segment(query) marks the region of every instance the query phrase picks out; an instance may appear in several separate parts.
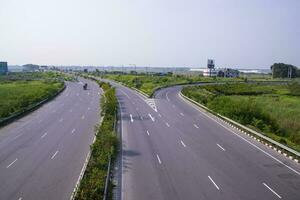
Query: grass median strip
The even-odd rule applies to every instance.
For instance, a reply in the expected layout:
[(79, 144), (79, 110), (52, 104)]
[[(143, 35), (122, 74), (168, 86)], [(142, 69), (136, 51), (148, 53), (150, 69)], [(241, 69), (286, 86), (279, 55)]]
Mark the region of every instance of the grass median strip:
[[(110, 158), (114, 160), (117, 154), (118, 142), (117, 136), (114, 129), (115, 124), (115, 119), (117, 111), (117, 107), (118, 103), (115, 94), (115, 89), (110, 86), (109, 84), (97, 81), (100, 86), (104, 91), (103, 97), (101, 99), (101, 114), (103, 117), (102, 123), (97, 126), (95, 130), (96, 132), (96, 139), (91, 148), (91, 156), (89, 161), (85, 172), (79, 186), (75, 199), (79, 200), (98, 199), (102, 199), (104, 193), (107, 170)], [(110, 182), (109, 188), (114, 187)], [(108, 195), (111, 196), (111, 194)]]

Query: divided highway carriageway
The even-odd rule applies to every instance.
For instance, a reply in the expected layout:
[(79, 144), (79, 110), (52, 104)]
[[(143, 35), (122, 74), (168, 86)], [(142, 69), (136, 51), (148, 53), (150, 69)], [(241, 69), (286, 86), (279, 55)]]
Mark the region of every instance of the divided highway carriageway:
[[(96, 83), (81, 78), (79, 82), (67, 82), (65, 90), (53, 100), (45, 104), (38, 109), (24, 117), (0, 129), (0, 200), (51, 200), (70, 199), (89, 151), (90, 145), (94, 138), (94, 127), (99, 121), (99, 100), (101, 91)], [(89, 86), (87, 90), (83, 90), (83, 83), (87, 82)]]
[(259, 200), (289, 199), (300, 200), (300, 168), (298, 164), (233, 128), (192, 104), (183, 99), (180, 95), (181, 87), (177, 86), (159, 90), (156, 94), (154, 99), (148, 99), (135, 91), (116, 83), (111, 82), (117, 89), (117, 95), (121, 109), (122, 143), (122, 152), (120, 165), (116, 169), (121, 169), (120, 184), (116, 193), (117, 199), (130, 200), (153, 199), (157, 200), (164, 199), (182, 199), (197, 200), (202, 199), (219, 200)]

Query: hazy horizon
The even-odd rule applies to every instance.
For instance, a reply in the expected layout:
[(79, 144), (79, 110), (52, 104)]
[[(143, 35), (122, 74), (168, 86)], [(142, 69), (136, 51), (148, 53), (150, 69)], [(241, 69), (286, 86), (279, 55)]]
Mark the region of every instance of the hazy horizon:
[(21, 65), (29, 63), (51, 65), (82, 65), (103, 66), (111, 65), (116, 66), (134, 64), (138, 66), (163, 67), (205, 67), (208, 58), (215, 59), (217, 67), (252, 68), (269, 68), (275, 61), (300, 66), (300, 11), (300, 1), (295, 0), (281, 1), (268, 0), (264, 1), (256, 0), (251, 1), (233, 0), (224, 1), (218, 0), (188, 0), (184, 1), (172, 0), (113, 0), (109, 1), (99, 0), (47, 0), (43, 1), (35, 0), (20, 1), (14, 0), (0, 0), (0, 61), (6, 61), (11, 65)]

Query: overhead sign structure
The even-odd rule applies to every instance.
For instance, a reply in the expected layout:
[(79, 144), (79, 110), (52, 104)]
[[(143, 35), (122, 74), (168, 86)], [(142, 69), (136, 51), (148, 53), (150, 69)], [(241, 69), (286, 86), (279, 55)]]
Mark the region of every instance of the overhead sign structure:
[(208, 59), (207, 68), (212, 69), (215, 67), (215, 64), (213, 59)]

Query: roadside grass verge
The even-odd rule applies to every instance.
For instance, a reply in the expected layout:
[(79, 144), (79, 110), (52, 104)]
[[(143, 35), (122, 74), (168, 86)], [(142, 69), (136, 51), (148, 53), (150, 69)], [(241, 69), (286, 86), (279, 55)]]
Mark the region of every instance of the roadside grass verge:
[(49, 71), (47, 72), (11, 72), (7, 75), (0, 75), (0, 82), (7, 81), (15, 81), (20, 80), (18, 81), (24, 80), (22, 81), (31, 80), (50, 80), (69, 81), (75, 81), (76, 79), (74, 75), (60, 72), (53, 71)]
[(28, 108), (44, 100), (52, 97), (60, 90), (64, 87), (64, 83), (60, 81), (48, 80), (38, 80), (30, 81), (17, 80), (13, 81), (0, 81), (0, 121), (1, 121), (17, 113), (24, 111)]
[[(97, 81), (99, 85), (104, 91), (100, 104), (101, 106), (101, 115), (103, 118), (102, 123), (97, 126), (95, 130), (96, 140), (91, 146), (91, 156), (89, 161), (85, 172), (79, 186), (75, 199), (79, 200), (102, 199), (104, 193), (107, 170), (110, 158), (111, 158), (112, 162), (116, 157), (118, 145), (118, 141), (117, 136), (114, 129), (118, 103), (115, 94), (115, 88), (112, 88), (109, 84)], [(112, 183), (110, 183), (109, 188), (112, 188)]]
[(258, 131), (273, 139), (298, 151), (300, 151), (300, 97), (297, 92), (297, 88), (299, 89), (300, 85), (296, 83), (281, 85), (251, 84), (235, 83), (234, 84), (214, 85), (184, 87), (182, 93), (186, 96), (206, 106), (210, 109)]
[(210, 77), (206, 77), (193, 75), (194, 76), (174, 75), (166, 75), (162, 76), (158, 75), (147, 75), (139, 74), (135, 75), (129, 74), (107, 74), (102, 77), (120, 82), (129, 87), (138, 89), (147, 94), (151, 97), (157, 89), (174, 85), (183, 84), (188, 84), (200, 82), (215, 82), (224, 81), (222, 82), (229, 81), (241, 81), (244, 79), (238, 78), (220, 78), (216, 77), (214, 78)]

